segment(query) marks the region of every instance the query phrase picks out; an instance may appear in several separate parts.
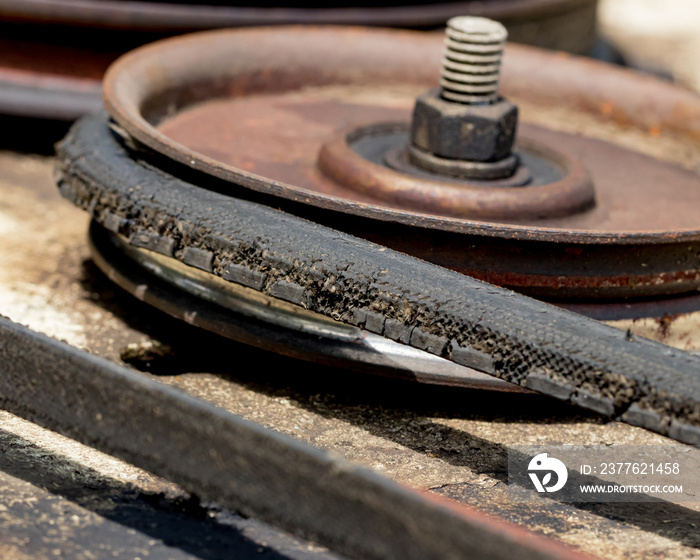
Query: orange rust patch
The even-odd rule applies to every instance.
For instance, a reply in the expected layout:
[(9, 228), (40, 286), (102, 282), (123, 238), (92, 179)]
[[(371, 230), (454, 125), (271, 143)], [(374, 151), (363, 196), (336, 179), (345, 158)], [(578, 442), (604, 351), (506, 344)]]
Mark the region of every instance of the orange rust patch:
[(605, 102), (600, 105), (600, 110), (602, 114), (608, 116), (612, 115), (612, 114), (614, 110), (614, 106), (612, 102)]

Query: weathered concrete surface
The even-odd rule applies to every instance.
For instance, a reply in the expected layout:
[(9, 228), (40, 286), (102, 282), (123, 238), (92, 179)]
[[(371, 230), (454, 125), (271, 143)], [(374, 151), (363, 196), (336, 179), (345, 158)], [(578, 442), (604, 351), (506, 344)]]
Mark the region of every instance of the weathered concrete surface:
[[(538, 506), (508, 502), (504, 494), (508, 446), (519, 444), (563, 443), (580, 444), (670, 443), (663, 437), (576, 411), (545, 398), (529, 395), (506, 395), (417, 385), (308, 364), (299, 364), (202, 333), (169, 319), (116, 289), (89, 261), (86, 240), (87, 216), (60, 199), (51, 180), (51, 159), (0, 153), (0, 244), (4, 265), (0, 271), (0, 311), (12, 319), (116, 361), (126, 344), (161, 342), (170, 346), (178, 359), (161, 365), (155, 360), (149, 365), (161, 380), (254, 421), (336, 453), (416, 487), (427, 488), (512, 520), (582, 550), (608, 558), (700, 558), (700, 508), (686, 505), (568, 505), (553, 503)], [(152, 557), (212, 557), (229, 546), (229, 535), (220, 535), (223, 512), (191, 502), (181, 511), (186, 496), (176, 487), (6, 414), (0, 417), (0, 482), (4, 489), (0, 495), (0, 526), (15, 529), (0, 529), (0, 552), (31, 557), (51, 557), (56, 550), (67, 556), (107, 558), (118, 548), (125, 557), (137, 557), (143, 549)], [(151, 512), (153, 499), (170, 515), (179, 510), (175, 526), (166, 523), (157, 531), (133, 521), (142, 507)], [(188, 539), (212, 517), (218, 524), (210, 530), (225, 544), (207, 556)], [(245, 356), (258, 365), (252, 370), (243, 366)], [(172, 533), (183, 535), (172, 543)]]

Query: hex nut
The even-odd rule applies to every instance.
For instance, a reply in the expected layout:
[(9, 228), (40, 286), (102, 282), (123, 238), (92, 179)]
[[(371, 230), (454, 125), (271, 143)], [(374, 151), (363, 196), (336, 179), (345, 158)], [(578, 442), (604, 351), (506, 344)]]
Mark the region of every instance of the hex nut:
[(512, 150), (517, 128), (518, 107), (502, 98), (492, 104), (465, 104), (443, 99), (440, 94), (441, 89), (435, 88), (418, 97), (415, 104), (412, 123), (411, 138), (413, 145), (442, 158), (487, 162), (497, 161), (509, 156)]

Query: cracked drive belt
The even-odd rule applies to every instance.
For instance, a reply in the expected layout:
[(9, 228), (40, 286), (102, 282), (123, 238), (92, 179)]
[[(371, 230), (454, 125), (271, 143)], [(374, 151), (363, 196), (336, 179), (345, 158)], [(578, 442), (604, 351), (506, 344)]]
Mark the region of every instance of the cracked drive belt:
[(700, 444), (700, 357), (631, 335), (603, 324), (292, 215), (253, 201), (220, 194), (213, 180), (205, 190), (165, 172), (146, 160), (150, 154), (130, 151), (109, 126), (105, 113), (82, 119), (58, 148), (58, 181), (62, 195), (89, 212), (98, 223), (137, 244), (169, 254), (189, 265), (205, 268), (229, 281), (255, 287), (264, 293), (509, 381), (690, 444)]

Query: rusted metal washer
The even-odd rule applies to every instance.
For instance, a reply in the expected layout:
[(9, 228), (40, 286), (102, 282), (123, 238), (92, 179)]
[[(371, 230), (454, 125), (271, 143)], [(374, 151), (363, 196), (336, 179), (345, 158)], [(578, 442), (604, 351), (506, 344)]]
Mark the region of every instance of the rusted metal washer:
[[(502, 93), (521, 104), (526, 138), (575, 157), (584, 164), (596, 188), (596, 207), (564, 218), (483, 221), (455, 217), (429, 209), (421, 212), (382, 200), (329, 179), (317, 167), (322, 146), (345, 131), (381, 122), (407, 122), (415, 95), (436, 84), (443, 39), (431, 34), (334, 28), (277, 28), (273, 30), (223, 31), (169, 40), (137, 50), (115, 63), (105, 80), (105, 103), (110, 113), (128, 135), (169, 159), (170, 166), (183, 165), (176, 173), (202, 172), (228, 182), (227, 189), (237, 196), (271, 196), (270, 203), (315, 220), (479, 278), (546, 298), (658, 296), (692, 292), (700, 285), (700, 229), (694, 209), (700, 201), (700, 177), (691, 167), (700, 161), (700, 100), (693, 94), (650, 78), (591, 61), (569, 58), (520, 46), (509, 46), (504, 65)], [(649, 157), (650, 151), (671, 161)]]
[(514, 175), (506, 179), (487, 181), (462, 181), (426, 172), (411, 164), (407, 155), (408, 133), (404, 125), (391, 124), (363, 127), (324, 144), (319, 153), (318, 166), (323, 173), (339, 184), (373, 199), (422, 213), (430, 212), (438, 215), (482, 219), (505, 219), (559, 217), (585, 210), (594, 205), (594, 190), (589, 176), (581, 162), (570, 156), (528, 139), (521, 141), (519, 147), (520, 157), (540, 172), (534, 182), (528, 165), (520, 165)]

